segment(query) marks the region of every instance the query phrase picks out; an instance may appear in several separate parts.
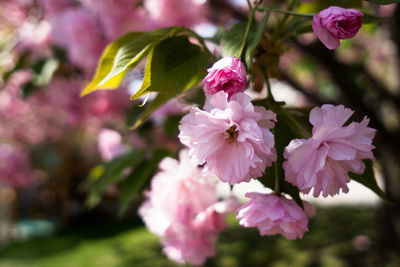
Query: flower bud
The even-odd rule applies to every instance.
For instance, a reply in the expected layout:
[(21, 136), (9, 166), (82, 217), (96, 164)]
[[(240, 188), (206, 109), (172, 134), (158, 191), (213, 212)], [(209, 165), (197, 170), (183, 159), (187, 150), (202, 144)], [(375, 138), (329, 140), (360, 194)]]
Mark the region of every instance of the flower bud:
[(362, 17), (363, 15), (360, 11), (352, 9), (345, 9), (340, 7), (332, 6), (328, 8), (323, 10), (318, 14), (313, 17), (312, 27), (314, 32), (322, 43), (329, 49), (336, 49), (340, 44), (340, 39), (348, 39), (354, 37), (362, 26)]

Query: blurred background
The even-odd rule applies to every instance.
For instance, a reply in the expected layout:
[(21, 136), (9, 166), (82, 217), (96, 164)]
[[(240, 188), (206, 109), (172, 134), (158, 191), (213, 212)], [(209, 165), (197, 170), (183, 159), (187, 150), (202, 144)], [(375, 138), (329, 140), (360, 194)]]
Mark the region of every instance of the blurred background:
[[(236, 23), (248, 19), (247, 1), (236, 0), (0, 0), (0, 266), (176, 266), (162, 254), (158, 238), (147, 231), (135, 212), (143, 199), (142, 192), (157, 169), (158, 162), (165, 156), (175, 156), (181, 147), (177, 138), (178, 124), (188, 105), (202, 102), (202, 88), (198, 86), (185, 95), (169, 102), (156, 111), (147, 122), (135, 131), (127, 130), (142, 112), (138, 102), (133, 102), (128, 98), (141, 86), (144, 64), (130, 71), (119, 89), (96, 92), (82, 98), (78, 95), (95, 73), (97, 62), (107, 44), (124, 34), (133, 31), (147, 31), (162, 27), (181, 25), (191, 28), (207, 40), (206, 45), (218, 58), (221, 52), (218, 44), (224, 32)], [(352, 181), (349, 194), (327, 199), (304, 198), (317, 205), (317, 216), (311, 220), (308, 232), (302, 240), (289, 241), (280, 236), (260, 237), (256, 230), (240, 228), (233, 215), (229, 220), (229, 227), (219, 238), (216, 257), (207, 261), (206, 266), (400, 266), (400, 63), (400, 4), (376, 6), (365, 1), (317, 1), (297, 5), (298, 12), (315, 12), (320, 7), (339, 3), (347, 7), (356, 7), (375, 16), (397, 18), (378, 22), (366, 23), (354, 38), (343, 41), (337, 50), (329, 51), (317, 40), (310, 27), (305, 27), (299, 36), (287, 36), (284, 42), (271, 42), (264, 45), (265, 55), (270, 65), (269, 73), (275, 98), (286, 102), (288, 106), (301, 109), (326, 103), (343, 104), (353, 109), (358, 122), (365, 115), (371, 119), (370, 127), (377, 128), (374, 171), (380, 185), (394, 205), (385, 204), (370, 190)], [(265, 90), (255, 74), (250, 84), (256, 97), (264, 96)], [(258, 183), (234, 187), (234, 192), (241, 200), (248, 186), (257, 191)], [(286, 9), (286, 1), (263, 0), (263, 5)], [(278, 14), (273, 16), (265, 36), (272, 36), (275, 23), (283, 16)]]

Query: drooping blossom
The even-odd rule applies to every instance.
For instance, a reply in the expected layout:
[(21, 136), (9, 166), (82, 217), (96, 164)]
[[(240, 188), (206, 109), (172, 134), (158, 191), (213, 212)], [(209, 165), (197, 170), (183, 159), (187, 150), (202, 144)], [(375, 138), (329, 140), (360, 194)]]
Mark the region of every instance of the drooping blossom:
[(179, 263), (201, 264), (209, 257), (215, 255), (215, 243), (217, 238), (216, 234), (225, 228), (225, 223), (224, 214), (233, 212), (237, 205), (236, 199), (228, 199), (222, 202), (218, 202), (218, 197), (216, 193), (216, 180), (209, 176), (204, 176), (200, 168), (193, 164), (188, 156), (188, 151), (185, 150), (180, 152), (180, 162), (174, 159), (167, 157), (160, 162), (160, 167), (161, 171), (154, 176), (151, 183), (151, 189), (147, 194), (147, 199), (139, 209), (139, 213), (149, 230), (161, 236), (161, 240), (164, 247), (163, 251), (169, 258)]
[(283, 165), (285, 172), (286, 180), (295, 185), (304, 193), (309, 193), (312, 188), (314, 197), (318, 197), (322, 193), (323, 197), (332, 196), (339, 193), (340, 189), (346, 194), (348, 190), (347, 184), (350, 180), (347, 172), (362, 174), (365, 168), (362, 159), (374, 159), (372, 140), (375, 134), (375, 130), (368, 127), (369, 120), (366, 116), (361, 122), (352, 122), (347, 126), (343, 126), (353, 113), (352, 110), (343, 106), (323, 105), (321, 108), (317, 107), (312, 110), (310, 114), (310, 121), (313, 126), (312, 137), (308, 139), (298, 139), (292, 140), (285, 150), (284, 156), (286, 160)]
[(29, 158), (26, 152), (19, 148), (3, 142), (0, 146), (0, 180), (6, 184), (13, 187), (21, 187), (26, 186), (33, 182), (35, 178), (33, 172), (30, 167)]
[(229, 98), (234, 94), (238, 92), (243, 92), (246, 88), (247, 84), (246, 71), (245, 67), (241, 60), (233, 57), (224, 57), (215, 63), (212, 67), (208, 69), (208, 75), (203, 79), (204, 89), (206, 94), (212, 95), (220, 91), (224, 91), (228, 94)]
[(309, 203), (304, 201), (303, 204), (305, 211), (292, 200), (288, 199), (283, 196), (278, 196), (274, 194), (265, 194), (252, 192), (245, 195), (251, 200), (238, 209), (238, 214), (236, 218), (239, 220), (239, 224), (245, 227), (257, 227), (261, 235), (270, 235), (281, 234), (290, 240), (302, 238), (304, 233), (308, 230), (308, 217), (311, 217), (315, 215), (315, 208)]
[(332, 6), (328, 8), (323, 10), (318, 14), (313, 17), (312, 27), (314, 32), (322, 43), (329, 49), (336, 49), (340, 44), (340, 39), (348, 39), (354, 37), (362, 26), (362, 18), (363, 14), (359, 11), (354, 9), (346, 9), (336, 6)]
[(235, 93), (228, 102), (228, 96), (225, 92), (221, 91), (211, 96), (207, 105), (207, 110), (201, 110), (197, 107), (191, 109), (189, 114), (185, 115), (182, 119), (179, 127), (180, 131), (179, 137), (181, 142), (190, 148), (190, 155), (196, 164), (205, 164), (205, 171), (214, 174), (223, 181), (232, 184), (248, 181), (252, 178), (256, 178), (262, 175), (266, 167), (276, 160), (276, 153), (274, 147), (274, 135), (268, 130), (273, 127), (276, 120), (276, 115), (271, 111), (267, 110), (263, 107), (254, 107), (249, 96), (242, 93)]
[(122, 142), (122, 138), (119, 132), (109, 129), (103, 129), (99, 132), (98, 137), (98, 147), (101, 157), (104, 161), (109, 161), (113, 159), (115, 157), (121, 155), (125, 153), (127, 149), (125, 145)]

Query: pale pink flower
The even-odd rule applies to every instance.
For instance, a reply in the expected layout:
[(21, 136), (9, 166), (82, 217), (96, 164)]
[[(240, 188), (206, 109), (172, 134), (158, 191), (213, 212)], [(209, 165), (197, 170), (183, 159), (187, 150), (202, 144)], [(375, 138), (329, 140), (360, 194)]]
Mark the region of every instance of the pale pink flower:
[(228, 95), (222, 91), (211, 96), (207, 105), (207, 111), (200, 110), (199, 108), (192, 108), (189, 114), (185, 115), (181, 120), (179, 137), (181, 142), (190, 148), (190, 155), (196, 164), (205, 164), (205, 171), (215, 175), (225, 182), (232, 184), (248, 181), (252, 178), (256, 178), (260, 176), (264, 173), (266, 167), (271, 165), (276, 159), (276, 153), (274, 147), (274, 135), (268, 130), (273, 127), (276, 120), (276, 116), (272, 111), (268, 111), (263, 107), (253, 107), (250, 97), (242, 93), (235, 93), (228, 102)]
[(318, 14), (313, 17), (312, 27), (314, 32), (322, 43), (329, 49), (336, 49), (340, 44), (340, 39), (348, 39), (354, 37), (362, 26), (362, 18), (363, 14), (359, 11), (354, 9), (346, 9), (336, 6), (332, 6), (328, 8), (323, 10)]
[[(188, 152), (185, 150), (180, 152), (180, 162), (174, 159), (168, 157), (162, 160), (159, 165), (161, 171), (154, 176), (151, 183), (151, 189), (147, 194), (149, 200), (144, 203), (139, 211), (148, 228), (153, 232), (162, 235), (166, 229), (173, 222), (184, 222), (191, 218), (196, 214), (203, 211), (218, 201), (215, 186), (215, 181), (209, 177), (204, 177), (201, 169), (192, 163), (188, 156)], [(159, 220), (153, 220), (154, 217), (159, 217)]]
[(123, 154), (127, 151), (127, 147), (122, 143), (122, 138), (119, 132), (109, 129), (103, 129), (99, 132), (97, 140), (98, 142), (98, 147), (101, 157), (104, 161), (109, 161), (118, 156)]
[(245, 67), (241, 60), (233, 57), (224, 57), (215, 63), (212, 67), (208, 69), (208, 75), (203, 79), (204, 89), (206, 94), (212, 95), (220, 91), (225, 91), (231, 97), (235, 93), (239, 92), (243, 92), (246, 88), (247, 84), (246, 71)]
[(202, 265), (207, 258), (215, 255), (215, 244), (217, 240), (217, 234), (226, 228), (225, 214), (234, 212), (239, 206), (236, 198), (231, 197), (223, 201), (214, 204), (196, 215), (192, 220), (182, 224), (176, 223), (171, 225), (166, 231), (162, 242), (164, 246), (163, 252), (171, 259), (182, 264), (186, 262), (197, 265)]
[(207, 258), (215, 254), (215, 244), (217, 237), (216, 235), (225, 228), (225, 213), (233, 212), (237, 205), (236, 199), (228, 199), (219, 203), (216, 191), (216, 181), (212, 177), (204, 176), (200, 168), (193, 164), (188, 156), (188, 152), (185, 150), (180, 152), (180, 162), (170, 158), (165, 158), (160, 164), (161, 171), (155, 175), (151, 183), (151, 190), (147, 194), (147, 199), (139, 209), (139, 213), (149, 230), (161, 236), (161, 240), (164, 247), (163, 251), (169, 258), (179, 263), (202, 264)]
[(292, 200), (287, 199), (283, 196), (278, 196), (274, 194), (265, 194), (252, 192), (245, 195), (251, 200), (238, 209), (238, 214), (236, 218), (239, 220), (239, 224), (245, 227), (257, 227), (261, 235), (270, 235), (281, 234), (291, 240), (304, 237), (302, 236), (308, 229), (308, 216), (311, 217), (315, 215), (315, 209), (311, 204), (304, 202), (305, 211)]
[(375, 134), (375, 130), (368, 127), (369, 119), (365, 117), (360, 123), (353, 122), (347, 126), (343, 126), (353, 113), (353, 111), (343, 106), (323, 105), (321, 108), (317, 107), (312, 110), (310, 114), (310, 121), (313, 126), (312, 137), (309, 139), (298, 139), (292, 140), (285, 150), (284, 156), (286, 160), (283, 165), (285, 172), (286, 180), (295, 185), (304, 193), (309, 193), (312, 188), (314, 188), (313, 194), (315, 198), (321, 194), (325, 197), (329, 195), (333, 196), (339, 193), (340, 188), (344, 193), (348, 192), (347, 184), (350, 180), (347, 172), (362, 174), (365, 168), (362, 159), (374, 159), (372, 140)]

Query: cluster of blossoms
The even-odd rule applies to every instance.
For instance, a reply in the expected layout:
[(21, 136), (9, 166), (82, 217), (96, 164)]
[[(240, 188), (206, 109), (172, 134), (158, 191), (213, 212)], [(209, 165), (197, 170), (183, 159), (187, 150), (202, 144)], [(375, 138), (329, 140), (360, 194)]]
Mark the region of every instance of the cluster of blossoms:
[(154, 176), (151, 185), (151, 189), (147, 194), (148, 200), (139, 208), (139, 213), (142, 217), (150, 231), (161, 236), (165, 254), (170, 258), (180, 263), (189, 262), (193, 264), (202, 264), (206, 258), (215, 255), (215, 244), (218, 233), (225, 229), (225, 220), (224, 215), (233, 212), (237, 207), (237, 201), (233, 198), (229, 198), (224, 201), (218, 202), (218, 198), (215, 186), (217, 182), (215, 178), (209, 175), (204, 175), (201, 169), (190, 160), (187, 149), (180, 152), (180, 161), (168, 157), (162, 160), (159, 165), (161, 171)]
[[(260, 106), (253, 106), (250, 96), (243, 93), (247, 85), (246, 70), (240, 59), (227, 57), (217, 62), (208, 70), (208, 75), (203, 79), (206, 102), (203, 108), (194, 107), (182, 118), (179, 128), (179, 140), (190, 149), (181, 153), (181, 163), (167, 157), (160, 165), (162, 171), (153, 178), (151, 191), (147, 195), (148, 199), (140, 209), (140, 213), (149, 229), (161, 236), (165, 253), (172, 259), (181, 263), (185, 261), (194, 264), (201, 264), (214, 253), (215, 234), (223, 229), (220, 217), (207, 219), (216, 200), (214, 193), (212, 200), (206, 190), (214, 191), (213, 186), (205, 181), (211, 177), (216, 177), (221, 181), (233, 185), (259, 178), (277, 158), (272, 130), (277, 121), (275, 113)], [(307, 193), (313, 188), (315, 198), (321, 193), (324, 197), (337, 194), (341, 187), (343, 192), (347, 192), (348, 172), (363, 173), (365, 166), (362, 159), (373, 159), (372, 148), (372, 139), (375, 133), (374, 129), (367, 127), (369, 121), (366, 117), (361, 123), (353, 122), (347, 126), (343, 126), (354, 112), (342, 106), (325, 105), (313, 109), (310, 114), (310, 122), (314, 126), (311, 139), (296, 139), (291, 141), (285, 149), (283, 167), (285, 171), (285, 180), (297, 186), (301, 192)], [(245, 227), (257, 227), (261, 235), (281, 234), (288, 239), (302, 238), (304, 233), (308, 230), (308, 219), (316, 214), (315, 208), (304, 200), (301, 207), (293, 200), (287, 198), (279, 192), (269, 194), (250, 192), (245, 195), (251, 200), (237, 209), (239, 224)], [(200, 224), (205, 221), (209, 222), (208, 227)]]
[[(35, 182), (35, 173), (29, 159), (29, 153), (34, 147), (57, 143), (77, 143), (81, 154), (91, 153), (91, 158), (95, 157), (96, 136), (99, 135), (98, 144), (102, 160), (107, 161), (124, 151), (122, 147), (116, 145), (118, 133), (104, 132), (102, 128), (122, 128), (127, 111), (132, 105), (128, 93), (129, 80), (116, 91), (104, 91), (82, 98), (78, 95), (95, 71), (97, 63), (105, 46), (122, 35), (134, 31), (148, 31), (161, 26), (183, 25), (189, 27), (204, 21), (206, 2), (197, 0), (61, 0), (2, 0), (0, 6), (0, 35), (5, 39), (10, 39), (6, 34), (13, 33), (13, 51), (3, 63), (10, 61), (5, 70), (13, 69), (20, 56), (24, 62), (33, 62), (50, 59), (55, 59), (60, 63), (51, 80), (24, 100), (22, 90), (34, 77), (30, 65), (21, 67), (5, 80), (0, 93), (0, 123), (8, 126), (0, 128), (0, 145), (4, 153), (0, 153), (1, 182), (14, 187), (28, 186)], [(65, 57), (56, 55), (53, 49), (54, 45), (65, 52)], [(159, 110), (159, 120), (163, 119), (162, 114), (166, 112)], [(27, 173), (23, 183), (21, 172)]]

